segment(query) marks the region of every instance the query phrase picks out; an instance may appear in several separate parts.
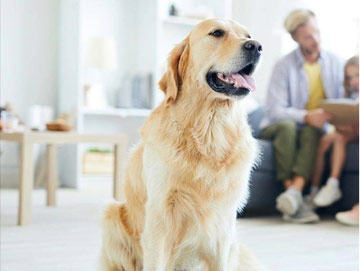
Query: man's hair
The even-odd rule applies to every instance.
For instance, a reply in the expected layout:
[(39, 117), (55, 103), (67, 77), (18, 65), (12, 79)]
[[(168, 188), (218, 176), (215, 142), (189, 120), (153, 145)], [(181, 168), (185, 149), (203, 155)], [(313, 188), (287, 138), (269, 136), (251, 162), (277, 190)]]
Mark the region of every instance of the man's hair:
[(311, 18), (316, 18), (315, 13), (310, 10), (306, 9), (298, 9), (294, 10), (287, 16), (285, 20), (284, 25), (286, 29), (289, 34), (294, 35), (298, 27), (303, 25), (307, 23)]

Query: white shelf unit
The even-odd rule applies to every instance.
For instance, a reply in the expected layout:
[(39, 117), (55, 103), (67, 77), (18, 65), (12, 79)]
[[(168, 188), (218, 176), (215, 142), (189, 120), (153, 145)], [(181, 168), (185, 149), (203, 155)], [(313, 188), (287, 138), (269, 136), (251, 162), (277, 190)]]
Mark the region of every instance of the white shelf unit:
[(185, 17), (171, 16), (167, 16), (163, 18), (160, 20), (164, 23), (173, 24), (183, 26), (194, 26), (200, 22), (202, 20), (190, 18)]
[[(174, 3), (181, 11), (193, 11), (197, 5), (208, 6), (213, 12), (214, 17), (231, 18), (232, 6), (232, 0), (219, 1), (215, 0), (179, 0), (175, 1), (165, 0), (134, 0), (130, 1), (108, 0), (61, 0), (60, 5), (59, 69), (59, 85), (58, 108), (59, 112), (70, 112), (75, 108), (78, 113), (76, 119), (76, 128), (77, 132), (126, 133), (129, 137), (129, 147), (139, 140), (139, 131), (145, 119), (150, 113), (152, 109), (124, 108), (115, 108), (93, 109), (84, 107), (83, 86), (99, 76), (87, 67), (85, 58), (87, 41), (91, 36), (112, 36), (116, 42), (118, 69), (102, 73), (100, 78), (112, 101), (114, 100), (114, 93), (123, 87), (122, 80), (127, 73), (140, 74), (151, 73), (153, 77), (152, 88), (153, 101), (151, 108), (157, 106), (163, 98), (163, 94), (158, 88), (157, 84), (166, 68), (166, 61), (169, 53), (173, 46), (183, 40), (200, 20), (183, 17), (169, 16), (169, 6)], [(71, 147), (63, 146), (60, 155), (64, 156), (60, 165), (61, 178), (64, 185), (72, 187), (78, 187), (83, 175), (81, 170), (83, 151), (84, 147), (75, 146)]]
[(84, 115), (108, 116), (119, 116), (124, 118), (133, 116), (134, 117), (147, 117), (151, 112), (151, 110), (149, 109), (127, 108), (111, 108), (113, 107), (105, 108), (98, 108), (100, 109), (94, 108), (89, 108), (83, 107), (80, 112)]

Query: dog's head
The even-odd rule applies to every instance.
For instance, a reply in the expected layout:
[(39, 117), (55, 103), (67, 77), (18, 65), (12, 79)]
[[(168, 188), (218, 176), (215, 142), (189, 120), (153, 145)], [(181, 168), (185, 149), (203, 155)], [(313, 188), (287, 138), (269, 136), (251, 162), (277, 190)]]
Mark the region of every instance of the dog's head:
[(244, 27), (234, 21), (219, 19), (209, 19), (198, 24), (192, 31), (187, 38), (179, 44), (171, 51), (168, 62), (168, 69), (162, 78), (159, 83), (160, 88), (164, 91), (166, 103), (170, 103), (176, 100), (179, 92), (184, 85), (191, 86), (192, 82), (194, 87), (193, 91), (204, 91), (209, 93), (201, 93), (204, 95), (210, 94), (218, 98), (227, 99), (231, 98), (236, 99), (246, 96), (249, 92), (255, 90), (255, 83), (251, 76), (255, 69), (259, 61), (261, 55), (262, 47), (260, 43), (252, 39)]

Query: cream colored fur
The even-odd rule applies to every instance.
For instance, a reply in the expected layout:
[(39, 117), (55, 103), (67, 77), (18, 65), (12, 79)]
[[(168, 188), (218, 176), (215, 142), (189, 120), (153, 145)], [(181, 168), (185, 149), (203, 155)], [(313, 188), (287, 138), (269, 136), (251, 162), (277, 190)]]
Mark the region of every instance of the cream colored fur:
[[(195, 271), (240, 271), (260, 270), (260, 267), (252, 255), (236, 243), (236, 210), (243, 207), (247, 200), (249, 174), (257, 156), (257, 145), (251, 134), (242, 105), (244, 101), (214, 92), (206, 83), (205, 76), (212, 66), (223, 70), (230, 69), (239, 64), (236, 59), (242, 45), (246, 40), (246, 30), (235, 22), (226, 20), (213, 19), (199, 23), (185, 40), (174, 48), (169, 57), (169, 67), (159, 84), (165, 95), (163, 103), (155, 109), (146, 121), (141, 131), (142, 141), (132, 153), (126, 169), (124, 184), (126, 202), (110, 204), (105, 211), (103, 241), (101, 259), (101, 271), (133, 271), (137, 270), (152, 271), (188, 270)], [(227, 38), (221, 41), (212, 39), (208, 34), (211, 30), (220, 27), (228, 32)]]

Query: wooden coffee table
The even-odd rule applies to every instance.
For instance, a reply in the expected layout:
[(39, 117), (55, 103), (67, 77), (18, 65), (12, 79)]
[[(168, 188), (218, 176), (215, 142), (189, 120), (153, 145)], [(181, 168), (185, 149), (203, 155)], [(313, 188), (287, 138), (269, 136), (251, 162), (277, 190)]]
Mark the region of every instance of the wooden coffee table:
[(56, 203), (56, 192), (58, 184), (57, 159), (57, 145), (62, 144), (97, 143), (110, 143), (114, 145), (114, 162), (113, 185), (113, 195), (115, 199), (120, 200), (120, 188), (122, 176), (122, 167), (126, 159), (127, 143), (127, 136), (122, 134), (92, 134), (69, 132), (37, 132), (27, 131), (25, 132), (0, 132), (0, 140), (18, 142), (20, 145), (20, 168), (19, 195), (18, 218), (18, 225), (24, 225), (31, 224), (32, 220), (32, 194), (34, 181), (33, 170), (33, 144), (47, 144), (48, 166), (47, 195), (47, 206), (54, 206)]

